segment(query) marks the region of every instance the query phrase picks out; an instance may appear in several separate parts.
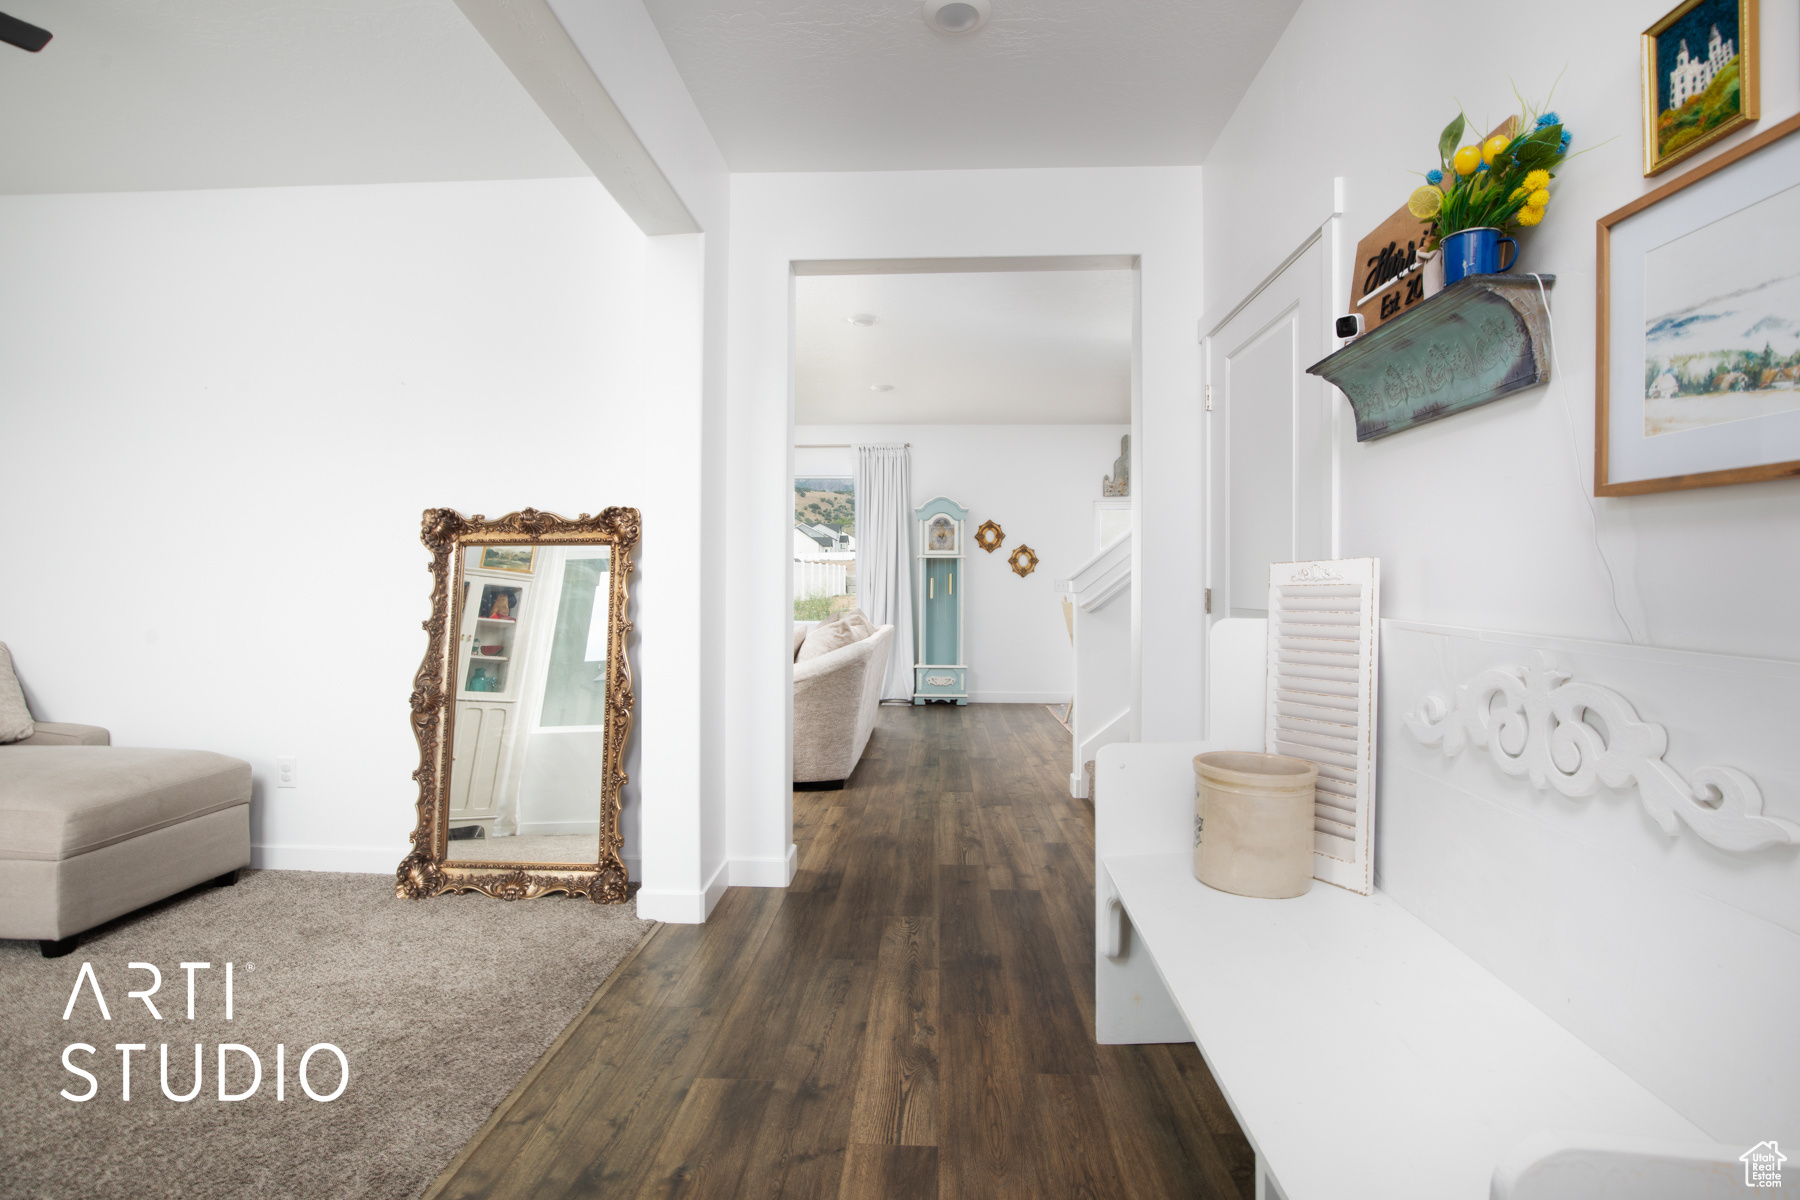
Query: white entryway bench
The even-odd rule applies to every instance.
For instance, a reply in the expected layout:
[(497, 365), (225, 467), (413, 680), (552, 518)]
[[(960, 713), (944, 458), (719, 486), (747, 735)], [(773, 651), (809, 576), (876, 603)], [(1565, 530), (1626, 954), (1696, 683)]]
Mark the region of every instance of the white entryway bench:
[[(1698, 1196), (1741, 1185), (1703, 1131), (1382, 892), (1364, 897), (1321, 882), (1294, 900), (1247, 900), (1198, 884), (1191, 872), (1195, 754), (1214, 749), (1261, 749), (1264, 622), (1243, 620), (1214, 625), (1209, 742), (1114, 744), (1099, 752), (1095, 780), (1097, 868), (1097, 1038), (1102, 1044), (1195, 1041), (1258, 1155), (1257, 1195), (1297, 1200), (1481, 1200), (1486, 1197)], [(1640, 1150), (1664, 1161), (1613, 1174), (1637, 1181), (1616, 1193), (1605, 1190), (1606, 1164)], [(1659, 1192), (1644, 1170), (1677, 1189)]]

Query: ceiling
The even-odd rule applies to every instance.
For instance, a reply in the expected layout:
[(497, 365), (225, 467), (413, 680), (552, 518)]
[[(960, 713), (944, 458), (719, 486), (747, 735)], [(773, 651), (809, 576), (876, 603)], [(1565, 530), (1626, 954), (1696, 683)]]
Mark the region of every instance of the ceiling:
[(37, 55), (0, 46), (0, 193), (142, 190), (581, 176), (589, 171), (451, 0), (5, 0), (0, 9), (51, 31), (55, 39)]
[[(1129, 424), (1135, 277), (1130, 269), (826, 275), (801, 275), (796, 279), (795, 420), (799, 424)], [(861, 327), (848, 318), (874, 315), (876, 323)]]
[[(38, 55), (0, 45), (0, 194), (582, 176), (588, 170), (451, 0), (3, 0), (6, 12), (50, 29), (56, 38)], [(971, 35), (945, 36), (924, 24), (918, 0), (647, 0), (649, 11), (733, 171), (848, 170), (1191, 164), (1200, 162), (1299, 3), (1291, 0), (995, 0), (991, 21)]]
[(922, 20), (920, 0), (646, 0), (650, 13), (732, 171), (745, 172), (1199, 164), (1299, 5), (1297, 0), (994, 0), (985, 27), (967, 35), (938, 34)]

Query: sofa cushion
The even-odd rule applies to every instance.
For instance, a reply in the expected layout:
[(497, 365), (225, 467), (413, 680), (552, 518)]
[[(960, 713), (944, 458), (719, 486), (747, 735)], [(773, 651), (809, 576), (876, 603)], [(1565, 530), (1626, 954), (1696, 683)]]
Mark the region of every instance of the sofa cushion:
[(250, 802), (252, 768), (241, 760), (205, 751), (97, 746), (31, 746), (0, 749), (0, 859), (61, 860), (212, 812)]
[(875, 725), (894, 631), (892, 626), (882, 626), (871, 636), (794, 667), (793, 777), (796, 782), (820, 782), (847, 779), (856, 767)]
[(843, 619), (839, 619), (816, 626), (807, 636), (796, 656), (795, 662), (803, 662), (849, 645), (865, 636)]
[(854, 629), (858, 630), (861, 637), (871, 636), (877, 628), (859, 608), (854, 607), (841, 614), (841, 618)]
[(32, 737), (34, 730), (32, 718), (16, 676), (9, 650), (4, 643), (0, 643), (0, 745)]

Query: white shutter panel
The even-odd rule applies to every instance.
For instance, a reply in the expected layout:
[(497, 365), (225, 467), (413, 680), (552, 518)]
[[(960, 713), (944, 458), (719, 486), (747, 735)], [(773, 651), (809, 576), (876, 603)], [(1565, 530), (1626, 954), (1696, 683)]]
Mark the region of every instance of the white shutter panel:
[(1270, 570), (1265, 751), (1311, 761), (1320, 768), (1315, 801), (1315, 878), (1363, 895), (1372, 891), (1372, 832), (1375, 791), (1375, 709), (1378, 648), (1378, 560), (1372, 558), (1272, 564)]

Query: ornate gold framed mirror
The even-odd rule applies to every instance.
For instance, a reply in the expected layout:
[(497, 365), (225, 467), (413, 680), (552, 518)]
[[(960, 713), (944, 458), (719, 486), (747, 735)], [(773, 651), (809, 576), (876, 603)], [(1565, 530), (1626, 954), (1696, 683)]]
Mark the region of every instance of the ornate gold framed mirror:
[(417, 818), (412, 850), (398, 868), (396, 894), (408, 899), (472, 890), (507, 900), (559, 893), (603, 903), (624, 903), (628, 894), (619, 823), (624, 749), (632, 718), (634, 688), (626, 650), (628, 585), (641, 524), (637, 509), (610, 508), (572, 520), (528, 508), (494, 520), (434, 508), (424, 513), (421, 539), (432, 554), (433, 587), (427, 651), (411, 693), (412, 725), (419, 747)]

